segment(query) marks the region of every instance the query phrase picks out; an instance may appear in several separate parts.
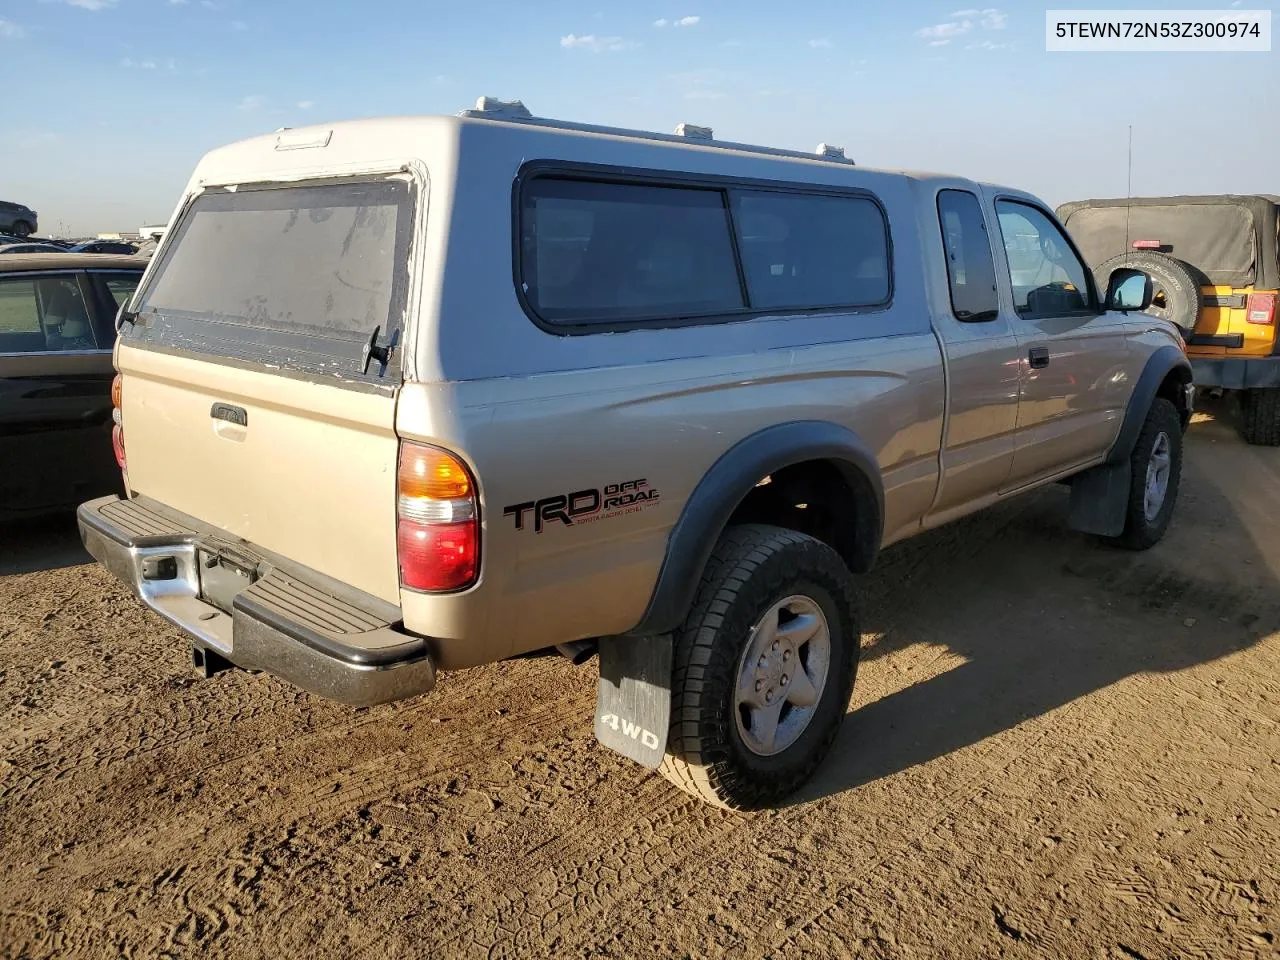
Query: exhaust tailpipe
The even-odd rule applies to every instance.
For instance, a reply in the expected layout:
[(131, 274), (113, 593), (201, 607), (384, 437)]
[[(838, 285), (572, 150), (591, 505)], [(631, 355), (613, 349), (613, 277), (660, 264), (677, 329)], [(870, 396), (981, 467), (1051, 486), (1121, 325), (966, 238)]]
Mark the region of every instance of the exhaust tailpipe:
[(556, 652), (567, 659), (576, 666), (580, 666), (592, 657), (597, 652), (597, 644), (595, 640), (578, 640), (555, 645)]

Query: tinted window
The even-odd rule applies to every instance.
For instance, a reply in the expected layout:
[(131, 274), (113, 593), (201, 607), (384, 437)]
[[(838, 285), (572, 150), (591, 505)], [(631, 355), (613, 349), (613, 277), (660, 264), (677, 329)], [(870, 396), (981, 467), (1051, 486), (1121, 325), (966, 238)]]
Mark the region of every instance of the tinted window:
[(141, 274), (136, 275), (128, 275), (108, 276), (104, 277), (104, 285), (111, 297), (114, 306), (118, 308), (128, 301), (138, 286)]
[(964, 321), (978, 321), (994, 318), (999, 310), (994, 263), (981, 205), (976, 197), (967, 191), (943, 190), (938, 193), (938, 211), (947, 266), (952, 308), (957, 319)]
[(722, 191), (597, 182), (537, 177), (524, 189), (521, 225), (521, 269), (524, 294), (535, 313), (546, 322), (613, 322), (636, 319), (694, 317), (742, 310), (744, 306)]
[(1092, 311), (1086, 269), (1058, 227), (1041, 211), (1030, 205), (1009, 201), (997, 201), (996, 207), (1008, 261), (1015, 305), (1020, 314), (1030, 318)]
[(84, 350), (97, 349), (88, 313), (78, 282), (71, 275), (35, 279), (0, 280), (0, 353), (15, 353)]
[(275, 189), (208, 193), (199, 196), (185, 215), (139, 305), (139, 313), (171, 313), (264, 329), (277, 329), (330, 337), (368, 336), (376, 324), (385, 330), (400, 323), (409, 221), (407, 185), (399, 180)]
[(765, 310), (877, 305), (889, 300), (888, 248), (885, 222), (879, 207), (869, 199), (792, 193), (733, 191), (734, 216), (752, 310)]

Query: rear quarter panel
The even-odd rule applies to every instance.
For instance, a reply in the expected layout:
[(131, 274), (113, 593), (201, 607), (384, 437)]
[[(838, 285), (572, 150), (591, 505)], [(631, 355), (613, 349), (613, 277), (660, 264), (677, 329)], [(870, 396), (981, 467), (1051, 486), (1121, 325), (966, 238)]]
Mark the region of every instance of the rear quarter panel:
[[(694, 488), (721, 455), (743, 438), (773, 424), (806, 419), (828, 420), (851, 428), (877, 453), (885, 481), (886, 531), (909, 525), (927, 510), (935, 493), (943, 400), (943, 374), (932, 332), (644, 365), (455, 384), (405, 386), (396, 415), (399, 435), (461, 450), (478, 479), (484, 533), (479, 584), (452, 597), (401, 592), (405, 623), (410, 629), (438, 639), (441, 667), (473, 665), (568, 640), (626, 632), (640, 621), (657, 581), (669, 534)], [(567, 524), (552, 519), (539, 527), (530, 509), (517, 529), (513, 508), (550, 497), (628, 485), (650, 496), (632, 505), (605, 509)]]

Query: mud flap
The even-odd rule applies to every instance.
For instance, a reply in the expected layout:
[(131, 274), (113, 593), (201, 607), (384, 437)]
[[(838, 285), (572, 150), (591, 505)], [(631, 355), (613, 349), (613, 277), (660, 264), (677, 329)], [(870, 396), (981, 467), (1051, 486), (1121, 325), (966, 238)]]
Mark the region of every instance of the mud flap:
[(1127, 457), (1123, 462), (1110, 466), (1104, 465), (1090, 469), (1072, 478), (1068, 524), (1073, 530), (1096, 535), (1114, 537), (1124, 533), (1133, 470)]
[(600, 743), (649, 768), (657, 768), (664, 758), (670, 721), (673, 642), (670, 633), (640, 638), (630, 637), (612, 637), (599, 639), (599, 658), (600, 672), (595, 721), (595, 734)]

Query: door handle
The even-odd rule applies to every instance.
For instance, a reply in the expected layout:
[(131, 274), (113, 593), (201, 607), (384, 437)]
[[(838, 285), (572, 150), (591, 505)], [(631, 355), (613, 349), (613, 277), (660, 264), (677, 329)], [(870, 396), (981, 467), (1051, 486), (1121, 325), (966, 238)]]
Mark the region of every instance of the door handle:
[(1047, 367), (1050, 361), (1050, 354), (1048, 348), (1044, 347), (1034, 347), (1029, 350), (1028, 356), (1031, 369), (1039, 369)]

